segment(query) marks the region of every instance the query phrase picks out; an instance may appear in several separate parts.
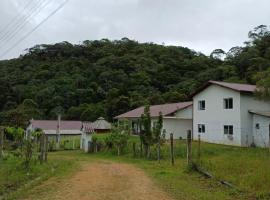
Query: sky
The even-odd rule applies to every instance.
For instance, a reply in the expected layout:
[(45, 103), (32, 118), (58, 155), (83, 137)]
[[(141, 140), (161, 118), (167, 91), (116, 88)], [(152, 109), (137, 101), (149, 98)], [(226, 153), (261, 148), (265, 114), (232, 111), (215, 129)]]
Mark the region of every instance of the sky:
[[(270, 0), (149, 0), (68, 0), (66, 4), (46, 21), (39, 26), (36, 30), (32, 32), (34, 28), (54, 11), (64, 0), (0, 0), (0, 59), (8, 59), (17, 57), (25, 53), (27, 49), (32, 47), (37, 44), (50, 44), (58, 42), (67, 41), (73, 43), (79, 43), (85, 40), (95, 40), (105, 38), (113, 40), (125, 37), (142, 42), (153, 42), (158, 44), (184, 46), (208, 55), (215, 49), (222, 49), (226, 51), (235, 46), (242, 46), (244, 41), (248, 40), (247, 33), (255, 27), (262, 24), (270, 25)], [(28, 38), (24, 39), (27, 34)]]

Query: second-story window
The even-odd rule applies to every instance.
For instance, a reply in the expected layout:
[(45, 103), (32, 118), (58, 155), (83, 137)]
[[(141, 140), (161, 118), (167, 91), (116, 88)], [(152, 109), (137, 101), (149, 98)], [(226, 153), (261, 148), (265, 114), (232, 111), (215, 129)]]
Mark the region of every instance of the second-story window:
[(233, 98), (225, 98), (223, 102), (224, 109), (233, 109)]
[(205, 110), (205, 100), (200, 100), (198, 103), (198, 109), (201, 110)]

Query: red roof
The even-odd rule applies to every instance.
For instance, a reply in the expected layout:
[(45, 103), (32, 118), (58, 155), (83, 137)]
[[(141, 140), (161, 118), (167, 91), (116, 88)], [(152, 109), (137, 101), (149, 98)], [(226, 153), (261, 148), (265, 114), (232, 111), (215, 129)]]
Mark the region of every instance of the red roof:
[[(32, 123), (33, 128), (39, 128), (43, 130), (56, 130), (57, 128), (58, 121), (56, 120), (31, 120), (31, 125)], [(60, 129), (63, 130), (81, 130), (82, 126), (82, 122), (80, 121), (69, 121), (61, 120), (60, 123)]]
[(245, 84), (233, 83), (217, 81), (214, 81), (210, 80), (200, 88), (193, 94), (190, 96), (194, 96), (202, 91), (209, 86), (213, 84), (215, 85), (219, 85), (219, 86), (234, 90), (239, 92), (243, 92), (254, 93), (256, 90), (256, 85)]
[[(150, 106), (150, 113), (151, 117), (158, 117), (160, 112), (165, 116), (172, 114), (177, 111), (183, 109), (192, 105), (192, 102), (181, 102), (179, 103), (175, 103), (158, 105), (154, 105)], [(140, 107), (135, 109), (120, 115), (116, 116), (115, 119), (126, 118), (139, 118), (144, 112), (144, 106), (142, 106)]]

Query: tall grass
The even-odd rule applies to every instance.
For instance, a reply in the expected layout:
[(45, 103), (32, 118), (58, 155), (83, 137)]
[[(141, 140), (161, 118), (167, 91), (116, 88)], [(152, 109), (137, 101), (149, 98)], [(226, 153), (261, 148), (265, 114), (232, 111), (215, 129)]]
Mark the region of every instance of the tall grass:
[[(236, 189), (253, 197), (259, 199), (270, 199), (270, 155), (267, 149), (257, 148), (248, 148), (213, 144), (205, 143), (201, 143), (201, 157), (200, 164), (201, 168), (210, 173), (217, 179), (226, 181), (234, 185)], [(175, 158), (182, 167), (186, 166), (186, 140), (174, 140), (174, 152)], [(139, 158), (139, 136), (132, 136), (124, 152), (126, 158), (133, 158), (133, 150), (132, 143), (136, 142), (136, 151), (137, 155), (136, 158)], [(170, 147), (169, 142), (167, 142), (161, 146), (161, 157), (163, 161), (169, 163), (170, 159)], [(198, 150), (198, 142), (192, 142), (192, 157), (194, 162), (198, 162), (197, 158)], [(157, 160), (156, 146), (151, 146), (151, 160)], [(115, 149), (110, 151), (106, 150), (106, 155), (116, 155)], [(97, 138), (101, 141), (107, 136), (103, 135)], [(140, 158), (144, 160), (147, 158)]]

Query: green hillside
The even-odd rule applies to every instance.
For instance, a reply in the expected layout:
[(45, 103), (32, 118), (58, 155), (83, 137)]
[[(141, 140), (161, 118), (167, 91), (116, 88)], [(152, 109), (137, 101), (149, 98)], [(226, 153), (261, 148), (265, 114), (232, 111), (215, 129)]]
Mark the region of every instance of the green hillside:
[[(27, 54), (23, 55), (16, 59), (0, 61), (0, 122), (21, 125), (25, 125), (25, 121), (31, 117), (38, 118), (54, 119), (59, 111), (65, 119), (93, 120), (100, 116), (104, 116), (110, 120), (116, 115), (146, 103), (155, 104), (167, 102), (175, 102), (188, 100), (191, 93), (203, 83), (208, 80), (224, 80), (238, 82), (244, 82), (261, 85), (269, 88), (270, 62), (270, 33), (266, 26), (258, 26), (248, 34), (249, 38), (243, 47), (233, 47), (229, 52), (225, 52), (220, 49), (214, 50), (210, 57), (187, 48), (175, 46), (166, 46), (150, 43), (141, 43), (125, 38), (115, 41), (111, 41), (106, 39), (95, 41), (86, 40), (80, 44), (74, 44), (63, 42), (50, 45), (44, 44), (35, 46), (29, 49)], [(268, 95), (267, 89), (263, 95)]]

